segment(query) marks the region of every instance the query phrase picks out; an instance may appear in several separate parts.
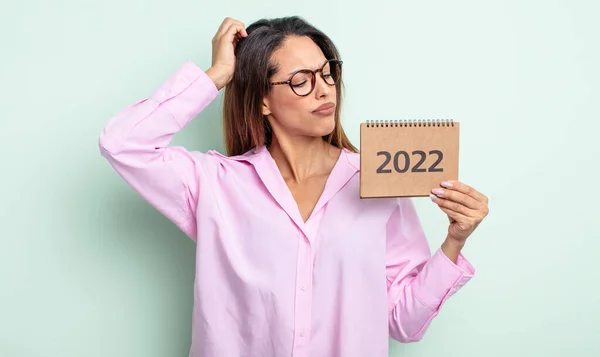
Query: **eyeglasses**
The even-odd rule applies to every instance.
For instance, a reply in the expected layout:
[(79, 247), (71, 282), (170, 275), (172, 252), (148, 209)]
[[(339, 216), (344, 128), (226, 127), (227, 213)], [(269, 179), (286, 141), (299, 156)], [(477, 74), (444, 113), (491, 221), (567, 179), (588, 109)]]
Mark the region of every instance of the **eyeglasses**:
[(334, 86), (341, 78), (341, 66), (343, 62), (339, 60), (332, 59), (325, 62), (325, 63), (321, 68), (314, 71), (307, 69), (298, 70), (291, 75), (290, 79), (286, 81), (275, 82), (269, 83), (272, 85), (281, 85), (288, 84), (294, 93), (299, 96), (307, 96), (313, 92), (316, 84), (317, 73), (319, 73), (328, 86)]

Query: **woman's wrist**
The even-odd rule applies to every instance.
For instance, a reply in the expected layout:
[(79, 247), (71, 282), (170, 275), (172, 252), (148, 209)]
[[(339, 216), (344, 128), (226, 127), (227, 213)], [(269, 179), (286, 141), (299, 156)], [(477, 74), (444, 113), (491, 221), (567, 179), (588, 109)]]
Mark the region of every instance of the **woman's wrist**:
[(214, 67), (210, 67), (205, 73), (212, 81), (215, 85), (218, 90), (221, 90), (228, 82), (231, 76), (223, 70), (221, 70), (218, 68)]
[(465, 242), (463, 241), (458, 241), (455, 239), (447, 237), (445, 241), (442, 243), (441, 250), (452, 262), (456, 264), (459, 256), (464, 246)]

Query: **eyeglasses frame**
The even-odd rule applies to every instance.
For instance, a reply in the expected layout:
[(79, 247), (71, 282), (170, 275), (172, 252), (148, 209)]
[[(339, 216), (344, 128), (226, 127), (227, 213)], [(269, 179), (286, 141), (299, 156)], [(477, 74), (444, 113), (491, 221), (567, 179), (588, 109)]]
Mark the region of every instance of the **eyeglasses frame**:
[[(320, 74), (321, 78), (322, 78), (328, 86), (334, 86), (338, 83), (330, 84), (324, 79), (323, 70), (326, 65), (331, 62), (337, 63), (340, 67), (340, 73), (341, 71), (341, 67), (344, 61), (336, 59), (330, 59), (325, 62), (322, 67), (316, 70), (305, 69), (301, 69), (296, 71), (291, 74), (289, 79), (285, 81), (271, 82), (270, 85), (285, 85), (285, 84), (289, 85), (294, 94), (299, 95), (297, 96), (304, 97), (309, 95), (315, 90), (316, 84), (317, 74)], [(314, 79), (311, 84), (311, 90), (307, 94), (303, 95), (298, 94), (294, 89), (291, 81), (294, 75), (301, 72), (312, 73)]]

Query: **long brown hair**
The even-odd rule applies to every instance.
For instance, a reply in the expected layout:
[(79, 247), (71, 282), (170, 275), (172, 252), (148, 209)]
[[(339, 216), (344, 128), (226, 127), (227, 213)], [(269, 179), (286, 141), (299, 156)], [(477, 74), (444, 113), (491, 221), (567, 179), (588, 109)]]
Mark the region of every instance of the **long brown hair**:
[[(319, 46), (327, 59), (339, 59), (339, 52), (329, 37), (298, 16), (273, 19), (262, 19), (253, 23), (246, 29), (248, 36), (239, 40), (235, 48), (236, 62), (233, 77), (225, 89), (223, 104), (223, 127), (224, 137), (227, 154), (231, 156), (240, 155), (254, 148), (271, 143), (273, 134), (269, 122), (262, 113), (262, 105), (264, 96), (270, 92), (270, 79), (277, 71), (276, 64), (272, 63), (271, 58), (272, 53), (283, 45), (285, 39), (289, 36), (308, 36)], [(359, 151), (352, 145), (344, 132), (340, 122), (340, 113), (343, 83), (341, 79), (336, 82), (337, 104), (335, 114), (335, 129), (330, 133), (322, 138), (338, 148), (345, 148), (353, 152)]]

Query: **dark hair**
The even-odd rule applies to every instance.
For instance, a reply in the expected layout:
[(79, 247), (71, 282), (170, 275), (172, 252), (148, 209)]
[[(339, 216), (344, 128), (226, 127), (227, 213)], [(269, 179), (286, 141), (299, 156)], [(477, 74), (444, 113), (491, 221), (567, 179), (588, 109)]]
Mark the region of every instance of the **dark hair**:
[[(225, 144), (228, 156), (239, 155), (259, 146), (271, 144), (272, 132), (269, 122), (262, 114), (263, 97), (271, 90), (270, 82), (271, 78), (277, 71), (276, 64), (271, 61), (272, 54), (283, 45), (285, 39), (290, 36), (306, 36), (312, 39), (320, 48), (327, 59), (339, 59), (339, 52), (329, 37), (298, 16), (271, 19), (262, 19), (253, 23), (246, 28), (248, 36), (238, 41), (235, 51), (236, 61), (233, 77), (225, 89), (223, 105), (223, 124)], [(342, 129), (340, 122), (340, 112), (343, 84), (341, 79), (336, 82), (337, 104), (335, 114), (335, 129), (323, 139), (335, 146), (357, 152), (356, 148), (352, 145)]]

